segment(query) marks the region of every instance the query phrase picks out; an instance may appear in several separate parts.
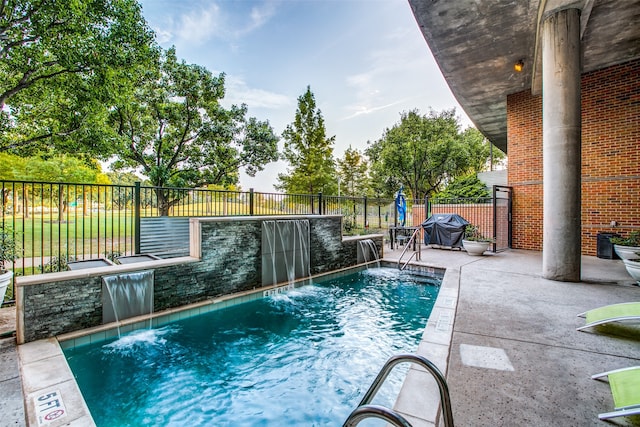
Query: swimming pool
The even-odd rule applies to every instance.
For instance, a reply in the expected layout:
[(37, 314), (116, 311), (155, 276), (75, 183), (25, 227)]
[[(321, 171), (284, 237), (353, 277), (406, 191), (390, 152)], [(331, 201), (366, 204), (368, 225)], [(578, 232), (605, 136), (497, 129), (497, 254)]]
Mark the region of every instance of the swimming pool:
[[(101, 426), (188, 425), (194, 426), (217, 425), (285, 426), (340, 425), (356, 406), (380, 368), (391, 354), (415, 351), (437, 295), (439, 280), (392, 269), (370, 269), (190, 318), (155, 329), (136, 331), (119, 339), (65, 349), (65, 355), (97, 425)], [(376, 403), (392, 406), (403, 378), (403, 370), (398, 370), (381, 391)]]

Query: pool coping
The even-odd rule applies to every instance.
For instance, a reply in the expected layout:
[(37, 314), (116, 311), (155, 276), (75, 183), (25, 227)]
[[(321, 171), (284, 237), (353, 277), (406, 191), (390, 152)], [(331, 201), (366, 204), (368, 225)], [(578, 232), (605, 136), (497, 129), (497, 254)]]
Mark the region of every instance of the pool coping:
[[(210, 299), (175, 309), (171, 309), (58, 336), (23, 344), (18, 347), (18, 361), (22, 382), (26, 423), (28, 427), (46, 425), (52, 427), (65, 425), (76, 426), (96, 426), (64, 355), (61, 342), (72, 342), (74, 346), (90, 343), (92, 335), (101, 341), (117, 334), (116, 325), (124, 332), (148, 326), (150, 321), (158, 326), (203, 312), (226, 307), (233, 300), (234, 304), (264, 297), (265, 292), (278, 292), (292, 286), (288, 284), (277, 284), (225, 296)], [(431, 314), (416, 353), (429, 359), (446, 375), (454, 319), (458, 296), (459, 271), (431, 266), (421, 263), (411, 263), (412, 267), (431, 273), (444, 270), (442, 283)], [(439, 391), (428, 383), (436, 384), (423, 368), (411, 366), (396, 402), (395, 409), (408, 419), (414, 427), (434, 426), (438, 418)], [(366, 263), (309, 278), (326, 278), (347, 274), (357, 268), (366, 267)], [(382, 263), (396, 266), (396, 261), (382, 259)], [(152, 319), (166, 319), (164, 322)], [(415, 393), (417, 387), (421, 393)]]
[[(460, 273), (459, 268), (429, 267), (445, 271), (439, 292), (420, 341), (416, 354), (424, 357), (434, 364), (446, 379), (455, 318), (459, 295)], [(413, 427), (432, 427), (438, 425), (441, 415), (440, 393), (436, 382), (432, 375), (420, 366), (412, 364), (403, 383), (395, 404), (394, 409), (408, 420)], [(414, 267), (428, 266), (424, 263), (415, 263)]]

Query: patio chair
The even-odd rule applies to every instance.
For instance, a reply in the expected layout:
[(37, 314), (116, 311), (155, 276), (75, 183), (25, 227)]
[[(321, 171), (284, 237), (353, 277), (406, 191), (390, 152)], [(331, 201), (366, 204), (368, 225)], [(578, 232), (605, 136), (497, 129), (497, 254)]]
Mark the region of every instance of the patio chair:
[(604, 306), (597, 308), (578, 314), (578, 317), (584, 317), (586, 320), (586, 325), (576, 328), (578, 330), (583, 330), (587, 328), (612, 322), (627, 321), (631, 320), (632, 321), (640, 322), (640, 302), (629, 302)]
[(604, 377), (608, 377), (608, 381), (610, 386), (613, 398), (615, 410), (611, 412), (603, 413), (599, 414), (599, 419), (603, 420), (616, 417), (636, 415), (640, 414), (640, 365), (634, 367), (624, 368), (593, 375), (591, 379), (599, 379)]

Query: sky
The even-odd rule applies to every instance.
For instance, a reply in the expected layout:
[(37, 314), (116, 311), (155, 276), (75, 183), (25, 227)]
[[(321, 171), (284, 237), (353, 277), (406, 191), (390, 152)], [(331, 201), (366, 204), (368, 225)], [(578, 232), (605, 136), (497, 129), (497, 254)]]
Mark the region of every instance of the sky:
[[(294, 120), (298, 98), (310, 87), (324, 119), (327, 137), (335, 136), (334, 158), (341, 158), (345, 150), (350, 147), (363, 151), (368, 144), (381, 138), (385, 130), (398, 123), (402, 112), (418, 109), (422, 114), (454, 108), (462, 128), (473, 126), (450, 91), (419, 29), (407, 0), (140, 0), (144, 16), (163, 48), (176, 47), (177, 56), (187, 62), (203, 66), (215, 74), (225, 72), (226, 92), (223, 105), (248, 105), (249, 116), (268, 121), (278, 136)], [(253, 178), (241, 173), (241, 188), (273, 193), (278, 173), (286, 172), (287, 163), (280, 161), (268, 165)], [(281, 151), (285, 141), (281, 139), (279, 145)]]

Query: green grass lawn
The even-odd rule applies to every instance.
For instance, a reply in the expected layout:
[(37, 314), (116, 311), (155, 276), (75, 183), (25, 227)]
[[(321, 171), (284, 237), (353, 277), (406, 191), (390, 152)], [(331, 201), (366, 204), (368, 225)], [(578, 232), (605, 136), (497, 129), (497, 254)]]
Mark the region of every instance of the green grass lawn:
[[(63, 254), (75, 255), (80, 254), (99, 254), (103, 256), (105, 252), (123, 252), (133, 250), (135, 227), (133, 210), (93, 210), (84, 215), (82, 209), (71, 209), (65, 212), (61, 222), (56, 213), (33, 213), (28, 218), (4, 216), (4, 224), (13, 228), (24, 258), (36, 258), (56, 256)], [(249, 215), (249, 207), (244, 203), (228, 202), (224, 207), (220, 204), (210, 204), (196, 203), (176, 209), (172, 214), (197, 216), (245, 215)], [(141, 216), (158, 216), (157, 210), (141, 209)], [(260, 213), (265, 215), (282, 213), (274, 209), (261, 208)]]
[(85, 216), (81, 215), (67, 215), (61, 223), (55, 215), (44, 214), (40, 215), (35, 214), (28, 218), (16, 218), (11, 225), (16, 233), (16, 238), (23, 252), (23, 257), (27, 258), (31, 257), (50, 256), (61, 253), (83, 251), (87, 251), (99, 244), (103, 246), (107, 242), (131, 239), (134, 234), (134, 222), (131, 212), (123, 211), (98, 215)]

